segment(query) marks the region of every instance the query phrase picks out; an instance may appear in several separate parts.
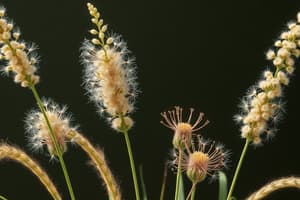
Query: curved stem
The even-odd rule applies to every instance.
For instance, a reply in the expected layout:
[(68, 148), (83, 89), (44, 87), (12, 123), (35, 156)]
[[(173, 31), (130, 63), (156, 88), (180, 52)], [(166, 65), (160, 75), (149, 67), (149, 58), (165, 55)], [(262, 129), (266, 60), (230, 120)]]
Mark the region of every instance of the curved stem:
[(182, 155), (182, 151), (180, 148), (179, 150), (178, 163), (177, 168), (177, 172), (176, 183), (175, 196), (175, 200), (178, 200), (179, 196), (179, 189), (181, 177), (181, 165)]
[(1, 195), (0, 194), (0, 199), (3, 200), (8, 200), (8, 199)]
[(65, 179), (69, 192), (71, 199), (74, 200), (76, 199), (74, 194), (72, 186), (64, 160), (62, 155), (62, 151), (59, 145), (56, 137), (52, 128), (49, 120), (43, 105), (39, 95), (37, 91), (34, 86), (31, 83), (30, 88), (34, 96), (39, 108), (41, 111), (44, 117), (50, 132), (51, 139), (53, 142), (55, 150), (59, 159), (60, 164), (64, 175)]
[(247, 151), (248, 145), (249, 147), (250, 140), (251, 139), (247, 138), (241, 154), (237, 167), (235, 171), (235, 172), (231, 185), (227, 198), (227, 200), (231, 200), (232, 194), (238, 177), (239, 173), (241, 167), (245, 156)]
[(68, 139), (77, 144), (81, 147), (83, 151), (85, 151), (91, 160), (93, 164), (93, 166), (97, 169), (99, 174), (103, 180), (108, 193), (109, 197), (110, 200), (120, 200), (122, 199), (121, 192), (119, 186), (108, 165), (105, 159), (104, 152), (99, 149), (95, 148), (90, 142), (90, 141), (81, 134), (75, 131), (71, 131), (66, 134), (66, 135)]
[(123, 131), (124, 134), (127, 147), (129, 157), (130, 161), (132, 176), (134, 184), (136, 199), (136, 200), (140, 200), (139, 188), (137, 179), (135, 166), (134, 161), (133, 155), (132, 152), (130, 140), (128, 135), (128, 131), (126, 130)]
[(41, 168), (37, 162), (36, 162), (29, 156), (23, 151), (13, 146), (4, 143), (0, 145), (0, 160), (4, 159), (8, 159), (16, 162), (24, 166), (25, 167), (32, 173), (36, 176), (45, 188), (50, 194), (54, 200), (62, 200), (62, 199), (55, 186), (51, 180), (46, 172)]

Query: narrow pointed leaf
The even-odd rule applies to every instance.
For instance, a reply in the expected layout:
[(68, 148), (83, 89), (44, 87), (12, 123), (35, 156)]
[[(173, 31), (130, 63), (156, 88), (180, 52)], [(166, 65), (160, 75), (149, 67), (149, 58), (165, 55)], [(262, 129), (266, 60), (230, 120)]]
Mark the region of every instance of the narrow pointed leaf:
[(228, 189), (227, 186), (227, 178), (225, 174), (225, 172), (224, 174), (221, 170), (219, 173), (219, 196), (218, 200), (226, 200), (227, 196)]

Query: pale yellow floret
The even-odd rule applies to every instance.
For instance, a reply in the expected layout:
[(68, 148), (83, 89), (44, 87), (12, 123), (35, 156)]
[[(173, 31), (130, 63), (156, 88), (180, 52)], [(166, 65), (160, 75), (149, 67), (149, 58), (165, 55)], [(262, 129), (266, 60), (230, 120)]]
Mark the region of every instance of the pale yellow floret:
[[(8, 66), (4, 68), (6, 72), (13, 71), (15, 76), (14, 80), (16, 83), (20, 83), (22, 87), (27, 87), (31, 84), (36, 85), (39, 81), (39, 77), (33, 73), (36, 73), (36, 68), (28, 57), (26, 46), (25, 44), (18, 41), (20, 34), (19, 32), (12, 32), (13, 26), (10, 22), (9, 24), (6, 19), (2, 18), (0, 13), (0, 41), (3, 45), (0, 52), (3, 56), (2, 59), (6, 59), (8, 62)], [(11, 37), (13, 34), (13, 38)]]
[(283, 59), (281, 57), (277, 57), (273, 60), (273, 64), (276, 66), (279, 65), (283, 63)]

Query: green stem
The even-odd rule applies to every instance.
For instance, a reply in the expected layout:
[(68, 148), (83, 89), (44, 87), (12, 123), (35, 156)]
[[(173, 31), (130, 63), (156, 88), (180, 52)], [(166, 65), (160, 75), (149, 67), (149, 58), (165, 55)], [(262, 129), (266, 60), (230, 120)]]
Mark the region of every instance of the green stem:
[(175, 200), (178, 200), (179, 196), (179, 189), (181, 177), (181, 165), (182, 155), (182, 151), (180, 148), (179, 150), (178, 163), (177, 168), (177, 172), (176, 183), (175, 196)]
[(39, 95), (34, 85), (33, 86), (31, 83), (30, 88), (34, 96), (39, 108), (41, 111), (45, 119), (45, 120), (50, 132), (51, 139), (53, 142), (56, 153), (59, 159), (60, 164), (64, 175), (65, 179), (69, 192), (71, 199), (74, 200), (76, 199), (74, 194), (72, 186), (64, 160), (62, 155), (62, 151), (59, 145), (58, 146), (58, 142), (51, 125), (45, 110)]
[(124, 135), (125, 137), (128, 153), (130, 161), (132, 176), (134, 184), (136, 199), (136, 200), (140, 200), (140, 196), (139, 191), (138, 183), (137, 179), (135, 166), (134, 161), (133, 155), (131, 147), (130, 138), (129, 140), (128, 132), (127, 130), (123, 130)]
[(1, 195), (0, 194), (0, 199), (3, 200), (8, 200), (8, 199)]
[(195, 199), (196, 189), (196, 183), (195, 186), (193, 188), (191, 196), (191, 200), (194, 200)]
[(232, 194), (238, 177), (239, 173), (241, 167), (245, 156), (247, 151), (247, 149), (251, 140), (248, 138), (247, 138), (241, 154), (237, 167), (235, 171), (235, 172), (231, 185), (227, 198), (227, 200), (231, 200)]

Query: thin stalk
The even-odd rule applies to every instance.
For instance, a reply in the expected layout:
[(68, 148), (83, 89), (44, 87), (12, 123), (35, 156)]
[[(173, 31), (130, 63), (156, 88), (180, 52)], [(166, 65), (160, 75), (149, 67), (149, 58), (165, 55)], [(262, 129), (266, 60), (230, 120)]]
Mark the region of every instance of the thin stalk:
[(179, 196), (179, 189), (181, 177), (181, 165), (182, 155), (182, 151), (180, 148), (179, 150), (178, 163), (177, 168), (177, 172), (176, 183), (175, 196), (175, 200), (178, 200)]
[(163, 177), (162, 182), (161, 191), (160, 196), (160, 200), (163, 200), (164, 198), (165, 188), (166, 184), (167, 172), (168, 166), (167, 168), (167, 164), (166, 162), (164, 169)]
[(3, 200), (8, 200), (8, 199), (1, 195), (0, 194), (0, 199)]
[(247, 151), (247, 149), (251, 140), (248, 138), (247, 138), (241, 154), (237, 167), (235, 171), (235, 172), (231, 185), (227, 198), (227, 200), (231, 200), (232, 194), (238, 177), (239, 173), (241, 167), (245, 156)]
[[(196, 187), (197, 183), (193, 183), (191, 189), (186, 198), (186, 200), (189, 200), (189, 197), (190, 199), (191, 200), (194, 200), (195, 196)], [(190, 197), (191, 196), (191, 199)]]
[(191, 200), (194, 200), (195, 199), (196, 189), (196, 185), (195, 185), (192, 191), (191, 198)]
[(137, 178), (135, 166), (134, 161), (133, 154), (132, 152), (130, 140), (128, 135), (128, 131), (126, 130), (123, 131), (124, 134), (127, 147), (129, 157), (130, 161), (132, 176), (134, 184), (136, 199), (136, 200), (140, 200), (139, 188)]
[(31, 90), (38, 105), (38, 106), (42, 113), (44, 117), (50, 132), (51, 140), (53, 141), (55, 150), (59, 159), (60, 164), (64, 175), (65, 179), (69, 192), (70, 196), (72, 200), (76, 200), (73, 190), (71, 182), (69, 177), (67, 168), (62, 155), (62, 151), (58, 143), (57, 139), (51, 126), (50, 122), (46, 113), (43, 105), (39, 95), (37, 91), (34, 86), (34, 85), (31, 84), (30, 87)]

